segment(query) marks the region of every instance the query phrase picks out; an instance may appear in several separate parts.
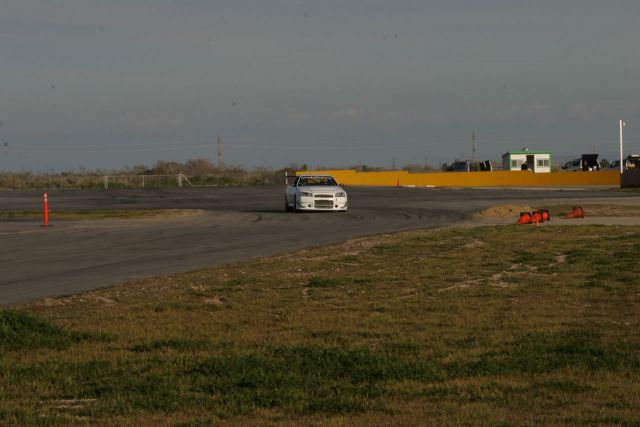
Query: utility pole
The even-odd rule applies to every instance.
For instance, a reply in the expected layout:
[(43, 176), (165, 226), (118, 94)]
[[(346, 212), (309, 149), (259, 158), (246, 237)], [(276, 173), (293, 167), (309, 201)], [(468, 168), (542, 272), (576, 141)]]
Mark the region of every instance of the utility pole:
[(620, 170), (620, 174), (622, 175), (624, 170), (623, 151), (623, 129), (626, 124), (623, 120), (619, 120), (619, 146)]
[(472, 161), (475, 161), (476, 159), (476, 155), (475, 138), (475, 132), (476, 131), (472, 130)]
[(218, 169), (221, 170), (222, 168), (222, 153), (221, 148), (222, 140), (220, 136), (218, 136), (217, 143), (217, 151)]

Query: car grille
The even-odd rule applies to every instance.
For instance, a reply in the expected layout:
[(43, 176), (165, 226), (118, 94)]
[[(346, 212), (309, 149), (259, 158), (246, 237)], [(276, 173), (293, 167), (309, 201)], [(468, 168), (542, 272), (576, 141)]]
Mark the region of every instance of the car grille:
[(315, 193), (314, 198), (319, 199), (333, 199), (333, 195), (331, 194), (316, 194)]
[(333, 200), (324, 200), (320, 199), (322, 200), (315, 200), (314, 205), (317, 208), (333, 208)]

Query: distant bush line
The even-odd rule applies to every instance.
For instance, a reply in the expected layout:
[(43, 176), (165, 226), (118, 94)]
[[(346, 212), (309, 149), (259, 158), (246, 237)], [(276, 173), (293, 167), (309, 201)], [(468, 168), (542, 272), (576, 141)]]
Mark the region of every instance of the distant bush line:
[(284, 182), (284, 173), (293, 174), (295, 170), (300, 168), (296, 165), (281, 169), (257, 168), (252, 170), (248, 170), (235, 166), (219, 168), (210, 161), (205, 159), (194, 159), (183, 163), (168, 161), (159, 161), (152, 167), (141, 165), (111, 171), (101, 170), (89, 170), (82, 168), (78, 170), (57, 172), (35, 173), (30, 171), (13, 173), (5, 172), (0, 172), (0, 190), (82, 189), (93, 188), (172, 188), (182, 186), (235, 186), (280, 184)]

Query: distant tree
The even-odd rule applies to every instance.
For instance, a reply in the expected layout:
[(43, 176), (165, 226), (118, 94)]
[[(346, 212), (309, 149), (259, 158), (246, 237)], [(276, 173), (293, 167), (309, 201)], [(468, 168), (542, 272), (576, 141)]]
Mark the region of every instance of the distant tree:
[(602, 159), (601, 161), (600, 159), (601, 168), (609, 168), (611, 164), (611, 162), (607, 159)]
[(186, 162), (184, 167), (187, 174), (193, 176), (200, 176), (217, 173), (219, 172), (216, 166), (208, 159), (201, 158), (199, 159), (193, 159)]
[(412, 163), (404, 166), (403, 166), (402, 170), (405, 170), (411, 172), (420, 172), (431, 171), (434, 169), (431, 165), (427, 164), (422, 164)]
[(418, 172), (423, 170), (423, 165), (418, 164), (414, 163), (410, 163), (403, 166), (402, 169), (403, 170), (411, 172)]
[(152, 171), (145, 165), (139, 164), (141, 165), (136, 165), (132, 167), (126, 165), (124, 169), (120, 171), (120, 173), (125, 174), (139, 175), (148, 174)]
[(362, 172), (372, 172), (379, 171), (383, 170), (379, 167), (366, 165), (367, 164), (356, 164), (358, 165), (353, 165), (348, 168), (351, 169)]
[(295, 172), (302, 169), (295, 163), (291, 163), (287, 166), (279, 171), (283, 174), (285, 174), (288, 176), (295, 176)]
[(185, 169), (183, 165), (177, 162), (171, 161), (165, 161), (161, 160), (157, 161), (153, 168), (154, 174), (161, 175), (177, 174), (181, 172)]

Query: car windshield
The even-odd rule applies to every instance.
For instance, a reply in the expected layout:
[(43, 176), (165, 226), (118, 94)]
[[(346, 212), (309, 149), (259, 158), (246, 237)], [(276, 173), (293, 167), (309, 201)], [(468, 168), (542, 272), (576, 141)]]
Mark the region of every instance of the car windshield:
[(336, 181), (332, 177), (326, 176), (301, 176), (298, 181), (298, 186), (337, 186)]

